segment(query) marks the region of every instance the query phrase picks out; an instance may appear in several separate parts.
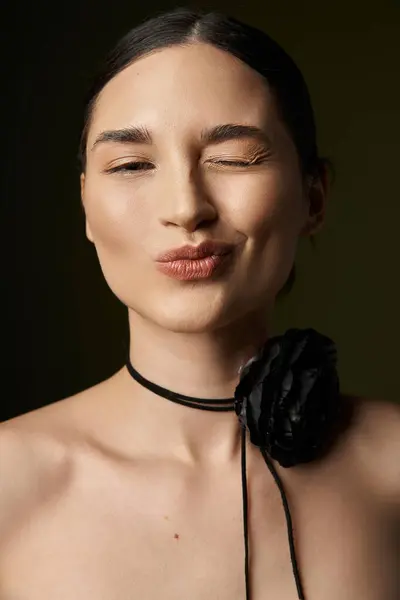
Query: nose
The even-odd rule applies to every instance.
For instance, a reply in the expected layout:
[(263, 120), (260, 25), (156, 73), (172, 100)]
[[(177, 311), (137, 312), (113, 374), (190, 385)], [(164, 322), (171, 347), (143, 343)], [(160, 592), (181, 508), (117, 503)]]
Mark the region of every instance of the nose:
[(189, 232), (195, 231), (202, 223), (212, 221), (216, 219), (217, 213), (216, 206), (199, 177), (193, 171), (188, 173), (180, 173), (174, 172), (167, 182), (164, 182), (161, 222), (164, 226), (168, 226), (173, 225), (181, 228)]

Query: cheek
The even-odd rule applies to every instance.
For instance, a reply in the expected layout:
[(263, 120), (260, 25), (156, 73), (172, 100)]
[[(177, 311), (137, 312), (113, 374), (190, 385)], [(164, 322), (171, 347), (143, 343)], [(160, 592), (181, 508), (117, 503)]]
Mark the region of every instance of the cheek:
[(126, 306), (132, 306), (132, 294), (135, 290), (149, 287), (150, 283), (147, 279), (148, 275), (149, 258), (144, 250), (147, 246), (146, 237), (151, 238), (151, 234), (148, 230), (149, 226), (149, 216), (138, 210), (126, 190), (114, 184), (112, 188), (106, 184), (99, 186), (91, 185), (86, 188), (85, 197), (85, 211), (102, 273), (110, 289), (119, 300)]
[(108, 185), (106, 181), (99, 184), (95, 182), (87, 185), (85, 201), (85, 211), (96, 248), (99, 252), (103, 248), (108, 252), (121, 254), (132, 251), (143, 234), (147, 221), (144, 215), (135, 209), (138, 205), (133, 202), (126, 190), (126, 185)]
[(236, 228), (243, 231), (249, 239), (258, 246), (264, 244), (266, 239), (272, 236), (294, 237), (300, 229), (304, 211), (302, 196), (302, 190), (300, 182), (292, 173), (276, 168), (271, 168), (268, 172), (259, 177), (249, 177), (243, 184), (232, 189), (232, 197), (236, 199), (231, 205)]
[(287, 280), (295, 258), (299, 234), (304, 216), (304, 203), (300, 181), (295, 178), (292, 174), (276, 170), (264, 177), (261, 185), (261, 181), (247, 187), (246, 196), (246, 209), (238, 214), (237, 228), (246, 233), (248, 250), (246, 271), (250, 279), (255, 282), (253, 292), (258, 297), (275, 296)]

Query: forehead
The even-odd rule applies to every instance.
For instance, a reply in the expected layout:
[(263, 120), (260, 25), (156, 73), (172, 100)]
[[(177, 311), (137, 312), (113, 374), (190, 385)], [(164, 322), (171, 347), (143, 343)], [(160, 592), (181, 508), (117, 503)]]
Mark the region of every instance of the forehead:
[(88, 139), (89, 144), (100, 131), (125, 127), (131, 124), (144, 123), (156, 133), (161, 130), (163, 134), (180, 135), (187, 131), (198, 131), (206, 126), (221, 122), (238, 122), (270, 127), (279, 120), (273, 96), (266, 80), (258, 73), (229, 53), (204, 43), (195, 43), (187, 46), (174, 46), (155, 51), (135, 61), (109, 81), (100, 93), (93, 116)]

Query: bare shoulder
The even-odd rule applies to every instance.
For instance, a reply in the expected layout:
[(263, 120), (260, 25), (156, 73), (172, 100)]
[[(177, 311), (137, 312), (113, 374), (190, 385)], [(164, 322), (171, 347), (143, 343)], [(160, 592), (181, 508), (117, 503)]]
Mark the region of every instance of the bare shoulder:
[(355, 407), (355, 418), (350, 437), (357, 463), (357, 468), (364, 480), (368, 490), (382, 506), (394, 507), (400, 510), (400, 404), (392, 401), (360, 397), (354, 397)]
[(72, 473), (75, 458), (82, 447), (91, 445), (85, 430), (85, 424), (93, 413), (93, 405), (108, 383), (101, 383), (69, 397), (0, 423), (0, 544), (18, 524), (19, 520), (39, 509), (53, 497), (65, 490)]
[(13, 419), (0, 425), (0, 544), (10, 531), (15, 528), (22, 517), (29, 514), (36, 507), (43, 504), (65, 475), (66, 457), (65, 448), (49, 436), (45, 436), (40, 432), (26, 426), (26, 418), (18, 420)]

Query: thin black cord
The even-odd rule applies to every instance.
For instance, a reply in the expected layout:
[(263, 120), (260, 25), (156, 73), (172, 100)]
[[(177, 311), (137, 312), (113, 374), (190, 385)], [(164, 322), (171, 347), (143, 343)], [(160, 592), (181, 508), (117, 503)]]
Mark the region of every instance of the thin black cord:
[[(206, 399), (196, 398), (173, 392), (149, 381), (141, 375), (135, 370), (128, 357), (126, 363), (127, 368), (131, 376), (137, 381), (145, 387), (156, 394), (179, 404), (199, 409), (215, 411), (227, 411), (234, 410), (234, 398), (224, 399)], [(263, 457), (279, 489), (284, 507), (288, 533), (291, 561), (298, 594), (299, 600), (305, 600), (305, 596), (303, 591), (296, 558), (293, 536), (292, 520), (288, 503), (282, 483), (271, 461), (266, 452), (265, 448), (260, 448)], [(251, 600), (250, 592), (249, 569), (248, 536), (248, 509), (247, 486), (246, 463), (246, 428), (242, 426), (241, 445), (241, 462), (242, 484), (243, 512), (245, 557), (245, 572), (246, 600)], [(217, 404), (221, 404), (226, 406), (217, 406)]]
[(247, 487), (246, 464), (246, 429), (243, 425), (241, 440), (242, 440), (241, 449), (241, 463), (242, 467), (241, 471), (242, 475), (242, 487), (243, 509), (244, 536), (245, 554), (245, 573), (246, 595), (246, 600), (250, 600), (251, 597), (250, 592), (249, 561), (248, 550), (248, 508)]
[[(128, 361), (126, 365), (129, 372), (133, 378), (145, 387), (156, 394), (182, 405), (205, 410), (228, 411), (233, 410), (233, 398), (215, 399), (199, 399), (173, 392), (154, 383), (148, 380), (135, 370), (132, 364)], [(228, 406), (216, 406), (219, 404)], [(206, 406), (206, 404), (210, 404), (212, 406)]]
[(301, 580), (296, 559), (293, 535), (292, 521), (290, 511), (284, 489), (281, 481), (273, 465), (264, 448), (260, 448), (261, 452), (268, 467), (278, 486), (281, 496), (285, 512), (288, 533), (290, 553), (292, 566), (297, 589), (299, 600), (305, 600), (304, 593), (302, 587)]

